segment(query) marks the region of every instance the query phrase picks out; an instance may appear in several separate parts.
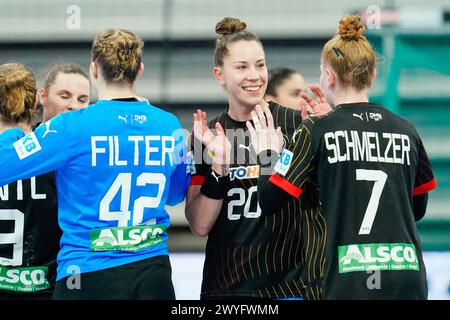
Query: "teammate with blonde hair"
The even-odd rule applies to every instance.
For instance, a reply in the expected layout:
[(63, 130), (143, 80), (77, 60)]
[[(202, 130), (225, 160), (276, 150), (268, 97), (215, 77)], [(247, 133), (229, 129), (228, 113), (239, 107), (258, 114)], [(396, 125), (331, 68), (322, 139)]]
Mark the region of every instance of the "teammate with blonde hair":
[[(427, 299), (426, 273), (420, 241), (415, 221), (419, 220), (426, 214), (427, 194), (437, 186), (423, 143), (412, 124), (381, 106), (369, 102), (368, 93), (376, 74), (374, 50), (364, 35), (364, 28), (358, 16), (346, 16), (340, 21), (337, 34), (324, 45), (321, 56), (321, 72), (320, 83), (326, 98), (335, 107), (329, 114), (305, 120), (296, 140), (283, 151), (268, 182), (266, 177), (260, 177), (258, 184), (258, 196), (265, 200), (260, 203), (263, 212), (282, 205), (290, 199), (299, 197), (312, 186), (318, 186), (321, 208), (327, 223), (327, 250), (324, 280), (324, 299)], [(254, 136), (273, 135), (274, 125), (261, 113), (259, 119), (263, 130), (251, 130)], [(268, 144), (259, 146), (260, 151), (272, 147)]]
[(184, 139), (179, 121), (175, 116), (145, 102), (138, 101), (135, 94), (135, 81), (143, 72), (142, 54), (143, 42), (130, 31), (121, 29), (110, 29), (98, 34), (93, 42), (90, 74), (93, 84), (97, 88), (99, 100), (87, 108), (58, 115), (40, 126), (32, 133), (15, 143), (0, 147), (0, 186), (15, 180), (52, 170), (56, 170), (59, 213), (59, 223), (63, 232), (58, 260), (57, 280), (54, 298), (59, 299), (174, 299), (174, 291), (171, 279), (171, 269), (167, 248), (167, 229), (171, 221), (163, 206), (177, 204), (184, 199), (189, 177), (186, 172)]
[[(59, 241), (61, 234), (57, 221), (57, 200), (54, 173), (46, 173), (31, 178), (12, 182), (0, 188), (0, 299), (51, 299), (53, 292), (56, 275), (56, 258), (59, 248)], [(0, 65), (0, 145), (11, 144), (32, 131), (32, 121), (35, 115), (37, 102), (35, 77), (31, 71), (23, 65), (15, 63)]]

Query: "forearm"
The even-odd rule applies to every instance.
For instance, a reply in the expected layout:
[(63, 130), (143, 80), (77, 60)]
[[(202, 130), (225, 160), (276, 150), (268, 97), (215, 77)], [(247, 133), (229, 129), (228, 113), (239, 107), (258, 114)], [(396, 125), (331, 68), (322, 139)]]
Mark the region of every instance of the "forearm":
[(226, 167), (224, 168), (221, 166), (217, 167), (213, 165), (213, 166), (206, 176), (203, 185), (191, 186), (188, 191), (188, 196), (185, 214), (192, 231), (199, 236), (207, 236), (221, 211), (223, 200), (227, 195), (229, 188), (229, 182), (228, 171)]
[[(204, 195), (200, 192), (200, 186), (193, 186), (189, 188), (188, 195), (188, 201), (185, 210), (185, 216), (189, 223), (192, 232), (199, 236), (204, 236), (208, 235), (216, 220), (220, 212), (222, 206), (223, 200), (218, 200), (209, 198)], [(192, 192), (192, 188), (195, 188), (196, 190)], [(197, 193), (194, 195), (190, 195), (190, 193)]]

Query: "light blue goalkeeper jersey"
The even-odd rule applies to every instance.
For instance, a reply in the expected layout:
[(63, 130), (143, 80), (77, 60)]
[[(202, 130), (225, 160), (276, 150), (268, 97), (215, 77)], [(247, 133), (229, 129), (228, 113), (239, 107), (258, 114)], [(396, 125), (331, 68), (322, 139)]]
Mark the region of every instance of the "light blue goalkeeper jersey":
[(60, 226), (63, 231), (58, 258), (58, 280), (76, 273), (90, 272), (109, 268), (160, 255), (167, 255), (166, 232), (171, 220), (163, 206), (175, 205), (184, 200), (190, 177), (186, 169), (185, 138), (180, 123), (174, 115), (143, 102), (131, 101), (101, 100), (87, 108), (60, 115), (42, 124), (32, 133), (11, 144), (0, 146), (0, 186), (50, 171), (56, 171)]

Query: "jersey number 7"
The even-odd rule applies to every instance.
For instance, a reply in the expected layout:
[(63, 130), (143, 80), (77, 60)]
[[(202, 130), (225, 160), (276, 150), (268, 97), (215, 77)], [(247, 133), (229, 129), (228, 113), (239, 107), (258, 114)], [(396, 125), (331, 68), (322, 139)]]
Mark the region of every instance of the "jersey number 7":
[(380, 170), (372, 170), (356, 169), (356, 180), (370, 181), (374, 181), (374, 183), (370, 199), (358, 234), (362, 235), (366, 235), (370, 234), (371, 230), (378, 208), (381, 195), (388, 177), (386, 173)]

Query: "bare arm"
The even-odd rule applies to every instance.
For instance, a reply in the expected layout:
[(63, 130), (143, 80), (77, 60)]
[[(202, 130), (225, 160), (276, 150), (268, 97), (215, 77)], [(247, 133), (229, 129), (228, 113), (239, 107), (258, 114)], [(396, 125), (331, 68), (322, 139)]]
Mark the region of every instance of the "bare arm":
[(194, 117), (194, 136), (203, 143), (209, 151), (213, 158), (213, 163), (203, 183), (204, 187), (202, 190), (202, 185), (191, 185), (188, 189), (186, 201), (185, 214), (187, 220), (193, 233), (202, 237), (207, 236), (214, 225), (218, 217), (222, 207), (223, 200), (228, 190), (228, 180), (229, 157), (231, 146), (220, 124), (216, 122), (217, 135), (214, 135), (207, 126), (206, 121), (206, 113), (198, 110)]
[(208, 235), (216, 220), (220, 212), (222, 206), (223, 200), (212, 199), (207, 197), (200, 192), (201, 186), (199, 185), (193, 185), (188, 188), (185, 211), (185, 215), (188, 222), (193, 233), (199, 236), (203, 237)]

